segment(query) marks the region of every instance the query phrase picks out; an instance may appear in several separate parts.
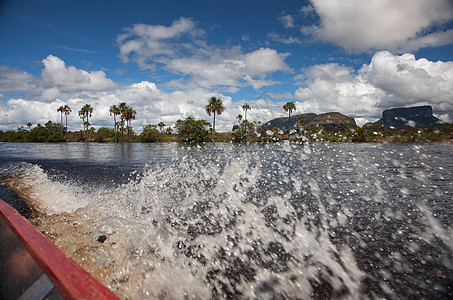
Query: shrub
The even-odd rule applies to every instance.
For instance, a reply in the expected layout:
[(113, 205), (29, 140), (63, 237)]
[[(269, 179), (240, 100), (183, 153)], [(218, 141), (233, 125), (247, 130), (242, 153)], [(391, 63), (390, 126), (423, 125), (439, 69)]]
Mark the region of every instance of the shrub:
[(140, 135), (140, 140), (147, 143), (156, 142), (162, 141), (162, 133), (157, 129), (155, 125), (145, 125), (142, 132)]
[(175, 126), (178, 132), (178, 137), (180, 142), (195, 143), (201, 143), (207, 141), (209, 137), (208, 129), (210, 125), (207, 121), (203, 120), (196, 120), (191, 115), (183, 120), (178, 120)]

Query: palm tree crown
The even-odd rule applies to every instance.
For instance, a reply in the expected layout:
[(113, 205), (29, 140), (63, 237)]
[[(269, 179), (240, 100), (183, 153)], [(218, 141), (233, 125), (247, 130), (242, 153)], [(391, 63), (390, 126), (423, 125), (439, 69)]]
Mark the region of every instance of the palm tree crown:
[(246, 122), (247, 118), (247, 110), (251, 110), (250, 104), (249, 106), (247, 103), (243, 105), (242, 108), (245, 112), (245, 117), (244, 119)]
[(217, 98), (213, 96), (209, 100), (208, 106), (207, 104), (205, 108), (209, 116), (211, 116), (211, 113), (213, 113), (213, 130), (215, 133), (215, 120), (216, 112), (219, 116), (225, 109), (220, 98)]
[(161, 132), (164, 130), (162, 129), (166, 126), (162, 121), (156, 125), (160, 126), (159, 127)]

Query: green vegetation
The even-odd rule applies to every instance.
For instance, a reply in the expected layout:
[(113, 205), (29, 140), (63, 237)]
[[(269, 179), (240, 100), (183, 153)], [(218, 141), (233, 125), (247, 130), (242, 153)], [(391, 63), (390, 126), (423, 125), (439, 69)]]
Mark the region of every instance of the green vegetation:
[(140, 138), (141, 142), (151, 143), (152, 142), (161, 142), (163, 138), (163, 134), (158, 130), (156, 125), (148, 125), (144, 127), (142, 133), (140, 134)]
[(37, 126), (32, 129), (25, 130), (19, 127), (17, 131), (5, 131), (7, 132), (0, 131), (0, 141), (3, 142), (62, 142), (66, 140), (61, 133), (61, 128), (60, 124), (55, 124), (50, 121), (43, 126), (41, 124), (37, 124)]
[(208, 129), (210, 124), (204, 120), (196, 120), (194, 117), (190, 116), (182, 120), (178, 120), (175, 126), (178, 132), (179, 141), (190, 143), (200, 143), (205, 142), (209, 140), (209, 134)]

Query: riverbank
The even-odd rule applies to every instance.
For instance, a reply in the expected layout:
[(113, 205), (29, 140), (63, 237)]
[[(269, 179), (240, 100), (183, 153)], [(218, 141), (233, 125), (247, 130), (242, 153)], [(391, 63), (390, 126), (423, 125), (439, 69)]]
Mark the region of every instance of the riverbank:
[(115, 133), (113, 129), (104, 127), (97, 129), (91, 128), (87, 136), (81, 131), (62, 132), (59, 124), (55, 124), (49, 121), (45, 126), (39, 125), (31, 130), (19, 129), (15, 131), (0, 131), (0, 142), (87, 142), (110, 143), (116, 142), (127, 143), (141, 142), (145, 143), (164, 142), (227, 142), (246, 143), (255, 142), (276, 142), (288, 140), (294, 142), (306, 143), (321, 142), (398, 142), (409, 143), (444, 142), (453, 140), (453, 124), (420, 128), (411, 128), (407, 127), (397, 128), (389, 128), (378, 125), (372, 125), (339, 131), (328, 130), (322, 126), (312, 127), (299, 127), (292, 130), (290, 134), (276, 128), (269, 130), (265, 127), (249, 123), (239, 126), (235, 126), (231, 132), (217, 132), (213, 133), (206, 128), (192, 128), (183, 132), (174, 133), (170, 131), (160, 131), (156, 128), (146, 128), (139, 134), (132, 133), (128, 135), (124, 133)]

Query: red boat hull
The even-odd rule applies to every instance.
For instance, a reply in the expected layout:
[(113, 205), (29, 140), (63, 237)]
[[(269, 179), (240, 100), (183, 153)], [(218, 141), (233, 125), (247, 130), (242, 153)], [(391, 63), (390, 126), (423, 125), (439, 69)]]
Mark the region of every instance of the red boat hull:
[[(5, 257), (0, 257), (0, 283), (0, 289), (5, 299), (17, 298), (17, 292), (24, 297), (24, 293), (38, 293), (42, 290), (60, 295), (65, 299), (120, 299), (100, 283), (57, 247), (15, 210), (0, 199), (0, 246), (1, 250), (0, 255)], [(52, 283), (58, 293), (51, 291)]]

